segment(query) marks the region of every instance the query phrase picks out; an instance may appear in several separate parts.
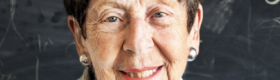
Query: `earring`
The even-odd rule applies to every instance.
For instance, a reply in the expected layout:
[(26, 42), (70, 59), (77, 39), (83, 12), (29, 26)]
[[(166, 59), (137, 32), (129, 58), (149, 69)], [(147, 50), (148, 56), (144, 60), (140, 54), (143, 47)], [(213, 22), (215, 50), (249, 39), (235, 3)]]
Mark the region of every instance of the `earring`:
[(197, 52), (195, 48), (191, 48), (190, 51), (189, 57), (188, 58), (188, 62), (190, 62), (194, 61), (197, 56)]
[(89, 60), (85, 54), (83, 54), (85, 53), (81, 54), (79, 58), (80, 58), (80, 63), (83, 65), (81, 66), (88, 67), (91, 65), (91, 61), (89, 61)]

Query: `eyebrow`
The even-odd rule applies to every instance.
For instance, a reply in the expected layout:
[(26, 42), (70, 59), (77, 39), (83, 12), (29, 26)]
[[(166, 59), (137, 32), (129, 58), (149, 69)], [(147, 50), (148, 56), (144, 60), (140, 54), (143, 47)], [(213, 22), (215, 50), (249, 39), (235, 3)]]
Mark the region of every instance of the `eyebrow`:
[(89, 6), (88, 11), (95, 13), (99, 16), (100, 16), (100, 12), (101, 13), (107, 10), (107, 9), (114, 8), (123, 9), (124, 6), (120, 5), (121, 4), (117, 4), (114, 2), (102, 2), (98, 4), (92, 4), (94, 5), (90, 7)]
[[(127, 10), (125, 7), (127, 5), (117, 3), (116, 1), (111, 1), (107, 2), (102, 2), (98, 4), (94, 4), (91, 8), (88, 9), (92, 12), (97, 13), (98, 16), (100, 16), (100, 12), (101, 13), (109, 9), (114, 8), (122, 9)], [(171, 7), (173, 7), (175, 6), (169, 3), (173, 1), (174, 0), (172, 0), (156, 0), (155, 3)], [(150, 5), (146, 5), (147, 8), (151, 6)], [(176, 0), (174, 1), (178, 2), (180, 1)], [(151, 5), (153, 5), (152, 3)]]

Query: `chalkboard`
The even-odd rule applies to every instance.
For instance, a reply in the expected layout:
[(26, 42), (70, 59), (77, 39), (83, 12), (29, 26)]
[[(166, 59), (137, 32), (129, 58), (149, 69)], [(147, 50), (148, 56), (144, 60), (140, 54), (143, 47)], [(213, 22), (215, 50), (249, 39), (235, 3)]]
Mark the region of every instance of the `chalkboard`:
[[(194, 62), (189, 62), (183, 77), (186, 80), (280, 80), (280, 0), (203, 0), (204, 18), (201, 28), (201, 38), (202, 42), (200, 46), (200, 54)], [(75, 80), (81, 76), (83, 69), (79, 62), (74, 40), (70, 31), (67, 26), (67, 15), (62, 3), (62, 0), (0, 0), (0, 80)]]
[(198, 57), (194, 62), (190, 62), (185, 73), (184, 78), (190, 80), (280, 80), (280, 4), (279, 0), (203, 0), (204, 12), (204, 19), (202, 24), (201, 33), (201, 38), (202, 42), (200, 48), (200, 53)]
[(1, 21), (0, 28), (0, 80), (75, 80), (81, 76), (83, 69), (79, 62), (78, 56), (72, 35), (71, 31), (67, 28), (67, 15), (65, 10), (63, 6), (62, 0), (0, 0), (0, 16), (1, 14), (0, 23)]

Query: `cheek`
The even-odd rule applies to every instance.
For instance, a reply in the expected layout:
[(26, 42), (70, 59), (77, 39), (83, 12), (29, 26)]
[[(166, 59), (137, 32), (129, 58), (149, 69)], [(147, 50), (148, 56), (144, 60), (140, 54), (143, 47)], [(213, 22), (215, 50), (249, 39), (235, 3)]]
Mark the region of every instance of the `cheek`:
[(186, 31), (186, 27), (182, 27), (185, 25), (180, 25), (179, 23), (175, 23), (163, 29), (158, 29), (154, 34), (154, 40), (156, 44), (157, 45), (158, 45), (160, 49), (163, 53), (168, 60), (169, 58), (169, 61), (177, 60), (181, 58), (185, 58), (186, 57), (182, 57), (187, 55), (186, 51), (187, 47), (187, 39), (188, 35)]
[(185, 70), (185, 69), (187, 62), (188, 49), (187, 38), (188, 36), (186, 28), (185, 28), (181, 25), (172, 25), (160, 30), (157, 30), (154, 34), (154, 41), (157, 46), (158, 46), (166, 60), (165, 60), (167, 72), (169, 79), (173, 79), (172, 80), (176, 78), (176, 79), (181, 77)]
[(101, 32), (97, 32), (87, 35), (90, 36), (89, 39), (91, 41), (87, 41), (91, 43), (87, 44), (90, 46), (86, 48), (88, 49), (88, 50), (92, 59), (94, 65), (99, 66), (110, 68), (114, 65), (114, 62), (118, 54), (120, 49), (121, 49), (123, 39), (121, 35), (121, 34), (116, 33)]

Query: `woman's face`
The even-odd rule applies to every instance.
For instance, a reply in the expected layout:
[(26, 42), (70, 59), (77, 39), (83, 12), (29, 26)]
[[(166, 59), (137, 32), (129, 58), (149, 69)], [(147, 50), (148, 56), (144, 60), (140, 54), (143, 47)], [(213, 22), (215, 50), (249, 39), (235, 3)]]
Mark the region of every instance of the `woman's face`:
[(186, 66), (190, 48), (193, 47), (198, 50), (199, 40), (199, 30), (201, 19), (197, 18), (196, 19), (194, 26), (189, 34), (187, 27), (187, 11), (185, 2), (179, 2), (176, 0), (90, 0), (89, 6), (87, 12), (85, 24), (86, 30), (86, 40), (81, 36), (79, 27), (75, 25), (72, 31), (74, 34), (79, 55), (80, 54), (87, 53), (87, 57), (91, 59), (94, 71), (98, 80), (147, 80), (179, 80), (184, 72)]

